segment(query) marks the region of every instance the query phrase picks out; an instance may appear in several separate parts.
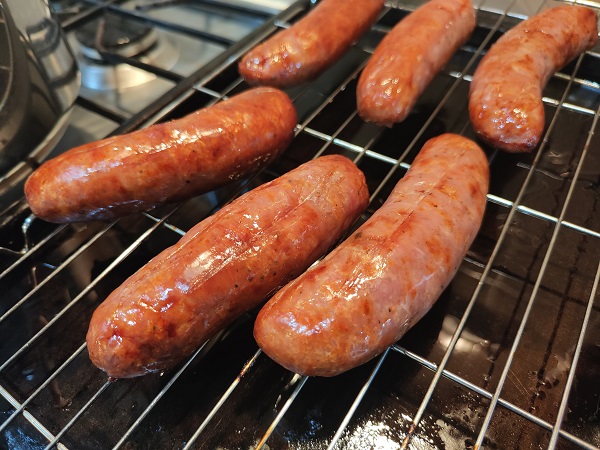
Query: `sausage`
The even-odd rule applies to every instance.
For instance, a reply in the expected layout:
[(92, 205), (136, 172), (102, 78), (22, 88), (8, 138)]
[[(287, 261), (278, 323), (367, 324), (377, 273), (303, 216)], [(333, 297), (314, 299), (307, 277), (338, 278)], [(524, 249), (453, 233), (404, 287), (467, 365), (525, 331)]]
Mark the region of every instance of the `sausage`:
[(30, 175), (25, 184), (25, 194), (33, 214), (47, 221), (61, 223), (91, 220), (109, 220), (122, 216), (148, 210), (164, 203), (178, 201), (206, 192), (237, 179), (270, 163), (286, 148), (293, 137), (297, 116), (293, 103), (284, 92), (271, 88), (256, 88), (195, 112), (181, 119), (155, 125), (129, 134), (112, 137), (72, 149), (46, 162)]
[(469, 94), (469, 114), (473, 128), (482, 140), (495, 147), (510, 152), (531, 152), (538, 144), (545, 126), (544, 108), (542, 98), (542, 91), (551, 75), (597, 42), (598, 34), (596, 14), (592, 9), (580, 6), (557, 6), (523, 21), (500, 37), (481, 60), (473, 76)]
[(87, 335), (87, 344), (91, 361), (113, 378), (132, 377), (169, 368), (191, 353), (216, 331), (224, 327), (242, 313), (258, 305), (272, 292), (303, 271), (326, 251), (354, 221), (367, 205), (369, 195), (364, 176), (353, 162), (342, 156), (332, 154), (304, 164), (284, 175), (249, 192), (190, 229), (178, 243), (160, 253), (109, 295), (93, 314)]
[(279, 32), (265, 42), (257, 46), (244, 56), (238, 64), (239, 72), (249, 84), (269, 85), (277, 87), (291, 87), (313, 79), (342, 56), (349, 48), (375, 21), (384, 4), (383, 0), (323, 0), (303, 18), (289, 28)]
[(254, 327), (255, 339), (264, 352), (279, 364), (292, 371), (308, 376), (334, 376), (368, 361), (395, 342), (427, 312), (452, 279), (477, 232), (484, 212), (489, 175), (487, 160), (480, 148), (472, 141), (456, 135), (446, 134), (427, 141), (404, 178), (399, 181), (386, 201), (366, 222), (327, 256), (280, 290), (259, 312)]
[(470, 0), (431, 0), (411, 13), (397, 24), (392, 29), (376, 48), (359, 78), (357, 89), (357, 106), (359, 114), (364, 120), (388, 126), (403, 121), (412, 109), (419, 97), (437, 74), (462, 44), (468, 39), (475, 27), (475, 12)]

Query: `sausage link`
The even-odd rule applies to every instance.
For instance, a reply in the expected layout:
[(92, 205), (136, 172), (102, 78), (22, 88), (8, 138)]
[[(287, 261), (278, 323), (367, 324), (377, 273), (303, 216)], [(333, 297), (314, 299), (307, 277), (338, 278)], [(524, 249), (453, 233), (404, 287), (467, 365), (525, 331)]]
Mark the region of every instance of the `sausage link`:
[(290, 87), (313, 79), (342, 56), (349, 48), (372, 24), (383, 7), (384, 0), (323, 0), (303, 18), (288, 29), (279, 32), (265, 42), (256, 47), (243, 57), (238, 66), (240, 74), (251, 84), (269, 85), (279, 87)]
[(432, 0), (418, 8), (394, 26), (385, 38), (380, 42), (359, 78), (357, 89), (357, 105), (359, 114), (364, 120), (388, 126), (403, 121), (410, 112), (419, 97), (437, 74), (462, 44), (468, 39), (475, 27), (475, 12), (470, 0)]
[(44, 220), (61, 223), (91, 220), (107, 220), (153, 208), (164, 203), (185, 199), (208, 191), (237, 179), (268, 164), (284, 150), (292, 139), (297, 117), (293, 103), (284, 92), (270, 88), (255, 88), (177, 120), (159, 124), (129, 134), (112, 137), (72, 149), (46, 162), (29, 177), (25, 185), (25, 194), (33, 213)]
[(579, 54), (596, 44), (598, 37), (597, 17), (592, 9), (580, 6), (559, 6), (547, 10), (520, 23), (500, 37), (481, 60), (473, 76), (469, 96), (469, 115), (474, 129), (484, 141), (497, 148), (510, 152), (530, 152), (537, 146), (544, 130), (545, 120), (542, 91), (551, 75), (564, 66)]
[(321, 261), (284, 287), (261, 309), (255, 322), (254, 335), (259, 346), (274, 360), (290, 370), (304, 375), (333, 376), (367, 362), (395, 342), (427, 312), (451, 280), (480, 226), (485, 206), (489, 175), (487, 160), (480, 148), (470, 140), (456, 135), (446, 134), (427, 142), (403, 179), (397, 184), (387, 200), (360, 228)]
[(91, 360), (113, 378), (132, 377), (171, 367), (198, 347), (209, 337), (244, 312), (256, 306), (272, 292), (303, 271), (326, 251), (354, 221), (367, 205), (369, 196), (364, 175), (352, 162), (343, 156), (333, 155), (319, 158), (249, 192), (192, 228), (178, 243), (162, 252), (123, 283), (94, 312), (87, 335), (87, 344)]

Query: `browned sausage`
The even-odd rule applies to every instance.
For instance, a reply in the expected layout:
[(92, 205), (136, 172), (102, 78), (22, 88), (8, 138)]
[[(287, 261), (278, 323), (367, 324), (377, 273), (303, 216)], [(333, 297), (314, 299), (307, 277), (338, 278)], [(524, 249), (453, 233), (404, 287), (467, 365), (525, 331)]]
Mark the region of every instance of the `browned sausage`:
[(249, 83), (282, 87), (294, 86), (314, 78), (340, 58), (349, 48), (372, 24), (383, 7), (384, 0), (323, 0), (303, 18), (288, 29), (279, 32), (271, 38), (256, 47), (243, 57), (239, 64), (239, 72)]
[(475, 12), (470, 0), (431, 0), (400, 21), (378, 45), (359, 79), (357, 89), (357, 105), (360, 116), (365, 120), (388, 126), (403, 121), (412, 109), (418, 98), (433, 79), (461, 45), (468, 39), (475, 27)]
[(495, 147), (511, 152), (529, 152), (536, 147), (544, 130), (545, 122), (542, 91), (552, 74), (598, 41), (597, 16), (592, 9), (579, 6), (559, 6), (547, 10), (522, 22), (504, 34), (491, 48), (480, 62), (473, 76), (469, 97), (469, 114), (474, 129), (484, 141)]
[(279, 291), (260, 311), (253, 331), (257, 342), (267, 355), (286, 368), (304, 375), (333, 376), (366, 362), (395, 342), (426, 313), (452, 279), (477, 232), (484, 212), (489, 174), (487, 160), (480, 148), (470, 140), (456, 135), (446, 134), (428, 141), (405, 176), (396, 186), (385, 203), (354, 233), (321, 261)]
[(297, 119), (296, 111), (289, 97), (281, 91), (270, 88), (258, 88), (243, 93), (174, 121), (155, 125), (146, 129), (88, 144), (72, 149), (45, 163), (30, 176), (25, 185), (25, 193), (32, 211), (36, 216), (51, 222), (69, 222), (91, 220), (105, 220), (149, 209), (164, 203), (181, 200), (210, 190), (239, 178), (269, 163), (285, 149), (292, 138)]
[(97, 309), (92, 317), (87, 336), (88, 348), (91, 360), (113, 378), (131, 377), (168, 368), (193, 351), (212, 334), (242, 313), (263, 301), (268, 294), (302, 272), (329, 248), (363, 211), (368, 202), (368, 190), (362, 172), (347, 158), (337, 155), (319, 158), (251, 191), (192, 228), (178, 243), (162, 252), (115, 290)]

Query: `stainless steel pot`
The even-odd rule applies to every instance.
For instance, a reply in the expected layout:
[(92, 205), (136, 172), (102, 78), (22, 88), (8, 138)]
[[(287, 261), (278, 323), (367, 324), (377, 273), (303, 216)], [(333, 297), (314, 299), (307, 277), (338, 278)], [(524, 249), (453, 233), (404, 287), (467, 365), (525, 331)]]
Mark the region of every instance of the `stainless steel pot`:
[(79, 92), (80, 76), (75, 58), (65, 39), (59, 23), (46, 2), (42, 0), (0, 0), (0, 191), (5, 190), (21, 179), (29, 164), (39, 162), (51, 150), (66, 128), (68, 116)]

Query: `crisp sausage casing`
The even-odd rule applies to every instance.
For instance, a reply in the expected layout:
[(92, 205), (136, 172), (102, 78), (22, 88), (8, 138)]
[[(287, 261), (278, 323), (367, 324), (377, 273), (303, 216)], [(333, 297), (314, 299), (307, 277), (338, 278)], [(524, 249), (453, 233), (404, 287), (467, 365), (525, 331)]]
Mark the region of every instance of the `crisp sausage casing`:
[(323, 0), (303, 18), (289, 28), (281, 31), (253, 49), (243, 57), (238, 66), (240, 74), (251, 84), (269, 85), (279, 87), (290, 87), (314, 78), (340, 58), (349, 48), (375, 21), (384, 4), (384, 0)]
[(364, 120), (388, 126), (403, 121), (412, 109), (416, 101), (437, 74), (461, 45), (468, 39), (475, 27), (475, 12), (470, 0), (432, 0), (418, 8), (398, 23), (378, 45), (359, 78), (357, 89), (357, 105), (359, 114)]
[(333, 376), (366, 362), (395, 342), (427, 312), (452, 279), (480, 226), (485, 206), (489, 175), (487, 160), (480, 148), (470, 140), (456, 135), (446, 134), (426, 142), (408, 172), (373, 216), (321, 261), (284, 287), (261, 309), (255, 322), (254, 335), (257, 342), (267, 355), (286, 368), (304, 375)]
[(159, 124), (128, 134), (113, 137), (72, 149), (46, 162), (29, 177), (25, 185), (25, 193), (32, 211), (36, 216), (51, 222), (70, 222), (90, 220), (109, 220), (121, 216), (151, 209), (164, 203), (181, 200), (208, 191), (237, 179), (269, 163), (283, 151), (292, 139), (297, 118), (293, 103), (284, 92), (271, 88), (255, 88), (177, 120)]
[(170, 367), (200, 346), (208, 337), (246, 311), (256, 306), (272, 292), (302, 272), (328, 249), (354, 221), (367, 205), (369, 193), (362, 173), (348, 158), (335, 155), (319, 158), (249, 192), (192, 228), (177, 244), (163, 251), (116, 289), (94, 312), (87, 335), (87, 344), (91, 360), (113, 378), (132, 377)]
[(545, 126), (545, 121), (542, 91), (551, 75), (581, 53), (595, 44), (598, 38), (597, 17), (592, 9), (580, 6), (565, 6), (551, 8), (520, 23), (500, 37), (481, 60), (473, 76), (469, 97), (469, 114), (474, 129), (484, 141), (495, 147), (510, 152), (528, 152), (537, 147)]

